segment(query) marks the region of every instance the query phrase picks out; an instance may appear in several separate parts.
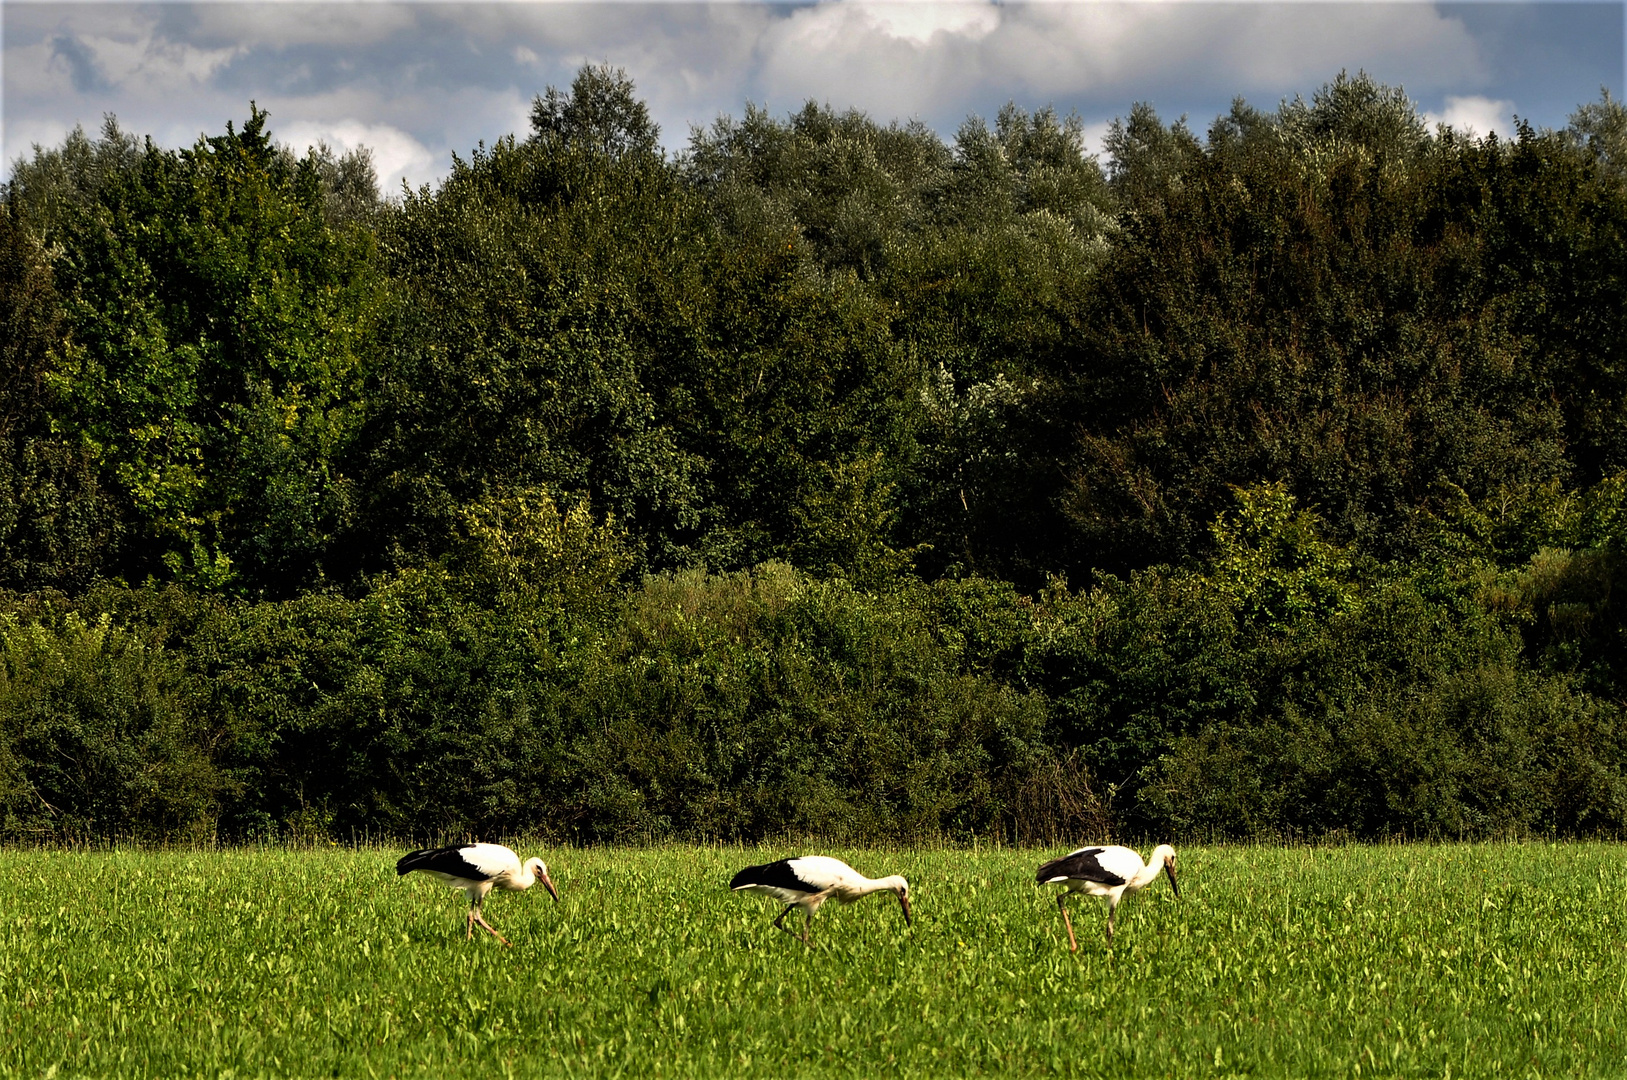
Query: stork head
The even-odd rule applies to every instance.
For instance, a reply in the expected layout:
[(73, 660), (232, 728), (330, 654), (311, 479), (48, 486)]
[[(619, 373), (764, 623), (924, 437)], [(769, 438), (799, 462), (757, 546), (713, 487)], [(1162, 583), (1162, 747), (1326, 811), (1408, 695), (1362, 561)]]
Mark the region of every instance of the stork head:
[(539, 859), (533, 858), (526, 861), (524, 871), (536, 881), (541, 883), (547, 890), (556, 903), (559, 898), (556, 888), (548, 875), (546, 865)]
[(891, 889), (898, 896), (907, 926), (912, 926), (912, 916), (909, 898), (909, 884), (905, 878), (895, 874), (887, 880)]
[(1156, 865), (1160, 865), (1168, 877), (1173, 891), (1178, 900), (1179, 894), (1176, 873), (1176, 854), (1173, 848), (1168, 844), (1158, 846), (1153, 853), (1151, 862)]

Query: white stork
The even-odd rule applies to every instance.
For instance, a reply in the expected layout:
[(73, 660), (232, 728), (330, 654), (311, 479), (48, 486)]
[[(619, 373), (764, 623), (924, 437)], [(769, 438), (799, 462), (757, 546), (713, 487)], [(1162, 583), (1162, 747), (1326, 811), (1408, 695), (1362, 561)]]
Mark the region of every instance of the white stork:
[(1070, 893), (1083, 892), (1105, 898), (1107, 905), (1107, 941), (1111, 945), (1114, 929), (1114, 912), (1124, 893), (1135, 893), (1153, 881), (1161, 871), (1167, 873), (1171, 887), (1178, 900), (1179, 891), (1176, 879), (1176, 854), (1170, 845), (1160, 845), (1153, 852), (1150, 862), (1145, 865), (1134, 850), (1119, 846), (1081, 848), (1041, 866), (1037, 873), (1037, 884), (1060, 884), (1066, 887), (1056, 898), (1067, 929), (1071, 952), (1078, 948), (1064, 901)]
[(526, 890), (539, 880), (557, 903), (558, 894), (541, 859), (533, 858), (522, 863), (518, 855), (506, 846), (486, 842), (411, 851), (395, 864), (399, 876), (416, 870), (424, 872), (453, 888), (462, 890), (470, 899), (471, 907), (466, 924), (466, 938), (471, 937), (476, 923), (507, 945), (511, 944), (483, 919), (481, 903), (494, 886), (517, 891)]
[[(889, 889), (898, 896), (907, 927), (912, 924), (908, 881), (898, 874), (878, 879), (867, 878), (842, 861), (827, 856), (804, 856), (746, 868), (735, 875), (729, 886), (736, 892), (751, 892), (767, 896), (786, 906), (773, 925), (808, 944), (812, 916), (827, 898), (843, 904), (850, 904), (872, 893)], [(783, 920), (793, 908), (801, 908), (805, 917), (804, 931), (800, 936), (783, 925)]]

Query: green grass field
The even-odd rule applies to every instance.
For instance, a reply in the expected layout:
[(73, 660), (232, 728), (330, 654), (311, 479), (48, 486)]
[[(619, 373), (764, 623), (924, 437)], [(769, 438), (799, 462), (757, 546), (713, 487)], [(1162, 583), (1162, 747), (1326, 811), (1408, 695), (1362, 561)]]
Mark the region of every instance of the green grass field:
[(1179, 903), (1162, 879), (1123, 905), (1115, 949), (1104, 947), (1101, 903), (1077, 901), (1081, 951), (1070, 955), (1050, 891), (1032, 885), (1033, 867), (1059, 850), (830, 851), (872, 875), (901, 871), (911, 879), (916, 926), (908, 932), (890, 895), (820, 911), (811, 949), (772, 928), (769, 901), (729, 894), (724, 884), (738, 866), (801, 851), (715, 848), (540, 850), (562, 894), (557, 905), (542, 890), (493, 896), (485, 914), (515, 945), (464, 939), (462, 897), (416, 875), (397, 879), (393, 851), (0, 852), (0, 1076), (612, 1076), (966, 1074), (1117, 1076), (1627, 1076), (1627, 878), (1614, 844), (1513, 845), (1182, 849)]

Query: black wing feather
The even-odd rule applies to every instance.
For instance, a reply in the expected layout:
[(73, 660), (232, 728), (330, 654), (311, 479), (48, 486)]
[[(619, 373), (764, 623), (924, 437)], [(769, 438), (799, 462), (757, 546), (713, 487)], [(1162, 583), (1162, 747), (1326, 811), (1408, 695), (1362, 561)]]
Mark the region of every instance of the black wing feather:
[(1127, 879), (1102, 867), (1096, 857), (1104, 848), (1095, 847), (1082, 850), (1046, 863), (1039, 868), (1036, 877), (1037, 883), (1044, 884), (1059, 878), (1095, 882), (1113, 887), (1125, 884)]
[(403, 856), (396, 865), (397, 875), (404, 875), (415, 870), (425, 870), (476, 881), (487, 880), (489, 875), (463, 857), (463, 845), (453, 845), (444, 847), (412, 851)]
[(812, 892), (818, 891), (816, 887), (798, 877), (791, 865), (792, 859), (783, 859), (772, 863), (748, 867), (738, 872), (731, 881), (730, 888), (735, 889), (756, 885)]

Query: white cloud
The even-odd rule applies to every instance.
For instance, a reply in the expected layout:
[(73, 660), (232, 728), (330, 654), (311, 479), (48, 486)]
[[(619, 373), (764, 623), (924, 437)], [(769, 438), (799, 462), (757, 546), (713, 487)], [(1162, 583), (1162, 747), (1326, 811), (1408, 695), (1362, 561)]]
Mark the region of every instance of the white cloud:
[[(72, 124), (52, 119), (7, 122), (4, 128), (3, 167), (8, 174), (11, 166), (20, 158), (32, 158), (33, 147), (37, 145), (46, 148), (60, 145), (72, 128)], [(94, 136), (98, 131), (87, 128), (87, 133)]]
[(1486, 57), (1462, 20), (1450, 14), (1450, 8), (1430, 3), (1374, 4), (1297, 3), (1290, 5), (1257, 5), (1252, 21), (1227, 35), (1218, 24), (1212, 28), (1228, 59), (1222, 70), (1237, 78), (1249, 76), (1258, 84), (1293, 85), (1318, 84), (1340, 69), (1365, 71), (1384, 81), (1420, 88), (1455, 87), (1483, 82), (1489, 75)]
[(859, 107), (882, 119), (919, 117), (931, 110), (959, 110), (987, 81), (983, 44), (996, 42), (1012, 8), (988, 4), (886, 4), (831, 0), (796, 10), (765, 27), (757, 45), (760, 85), (776, 100), (789, 107), (810, 99), (828, 102), (837, 107)]
[(995, 82), (1014, 82), (1042, 93), (1094, 90), (1123, 80), (1153, 82), (1171, 70), (1204, 71), (1224, 47), (1225, 38), (1212, 33), (1213, 12), (1202, 6), (1110, 3), (1097, 5), (1037, 5), (1020, 9), (985, 47), (988, 76)]
[(976, 2), (943, 2), (937, 0), (895, 0), (888, 2), (870, 2), (866, 0), (838, 0), (858, 10), (885, 35), (921, 46), (931, 45), (935, 36), (943, 35), (979, 40), (995, 30), (1001, 22), (1000, 8), (990, 3)]
[(1105, 159), (1105, 139), (1112, 126), (1112, 120), (1101, 120), (1093, 122), (1088, 122), (1083, 125), (1082, 136), (1082, 141), (1085, 152)]
[(358, 48), (382, 42), (402, 33), (409, 33), (419, 21), (415, 4), (395, 2), (385, 3), (355, 2), (330, 3), (268, 2), (212, 2), (187, 5), (186, 10), (193, 20), (192, 32), (208, 40), (227, 41), (240, 46), (284, 48), (299, 45), (322, 45), (339, 43)]
[(93, 55), (97, 67), (107, 82), (124, 91), (144, 95), (155, 95), (187, 90), (202, 84), (233, 59), (247, 51), (246, 46), (232, 46), (210, 49), (156, 37), (150, 33), (136, 38), (83, 35), (76, 39)]
[(278, 126), (274, 133), (278, 141), (287, 143), (300, 153), (322, 141), (343, 153), (365, 146), (372, 151), (372, 160), (383, 194), (390, 195), (398, 191), (403, 180), (413, 187), (436, 180), (446, 172), (437, 155), (415, 138), (394, 126), (350, 119), (332, 122), (300, 120)]
[(6, 96), (15, 99), (58, 99), (74, 93), (71, 66), (58, 56), (52, 42), (42, 40), (28, 45), (6, 47), (5, 52), (4, 88)]
[(1514, 102), (1510, 100), (1492, 99), (1480, 96), (1460, 96), (1448, 95), (1445, 100), (1445, 108), (1441, 113), (1425, 112), (1425, 119), (1432, 124), (1445, 124), (1463, 133), (1482, 137), (1495, 132), (1505, 136), (1513, 131)]
[(1364, 70), (1390, 82), (1425, 74), (1429, 88), (1450, 88), (1484, 81), (1486, 62), (1463, 23), (1432, 4), (1168, 3), (878, 4), (857, 0), (828, 0), (788, 13), (764, 31), (759, 42), (760, 81), (775, 97), (793, 103), (808, 98), (862, 108), (885, 119), (932, 111), (937, 119), (997, 96), (1028, 98), (1034, 105), (1059, 98), (1114, 94), (1126, 104), (1170, 86), (1215, 87), (1223, 95), (1278, 96), (1288, 88), (1312, 89), (1342, 69)]
[(8, 5), (5, 10), (5, 88), (8, 98), (18, 94), (30, 97), (44, 93), (105, 93), (161, 95), (193, 89), (208, 82), (248, 47), (237, 43), (206, 46), (165, 33), (153, 12), (131, 5), (46, 7), (53, 17), (43, 20), (36, 5)]

